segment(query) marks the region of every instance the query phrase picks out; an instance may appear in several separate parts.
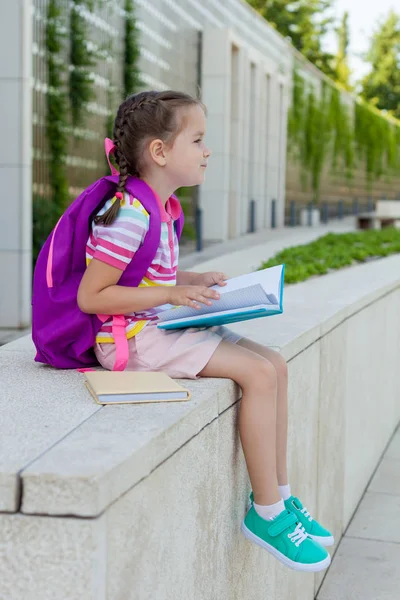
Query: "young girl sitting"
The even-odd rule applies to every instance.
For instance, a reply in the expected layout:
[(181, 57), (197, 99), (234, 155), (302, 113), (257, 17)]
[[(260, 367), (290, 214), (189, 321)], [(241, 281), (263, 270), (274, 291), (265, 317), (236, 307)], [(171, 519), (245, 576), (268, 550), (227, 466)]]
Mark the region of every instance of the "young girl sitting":
[[(296, 497), (291, 495), (287, 471), (287, 366), (281, 355), (268, 348), (241, 337), (223, 327), (166, 331), (157, 328), (158, 315), (172, 304), (196, 307), (218, 301), (219, 293), (209, 288), (215, 284), (224, 285), (225, 275), (219, 272), (199, 273), (178, 271), (179, 247), (174, 224), (182, 209), (173, 194), (180, 187), (202, 184), (211, 154), (204, 141), (206, 126), (205, 108), (200, 101), (185, 94), (171, 91), (159, 92), (150, 91), (133, 95), (121, 104), (115, 122), (114, 132), (115, 158), (120, 170), (117, 192), (94, 218), (86, 248), (87, 266), (78, 291), (78, 306), (84, 313), (102, 315), (125, 315), (126, 327), (125, 332), (129, 347), (127, 369), (147, 371), (160, 370), (175, 378), (220, 377), (233, 379), (242, 389), (239, 423), (239, 431), (252, 488), (249, 509), (242, 525), (242, 531), (247, 538), (265, 548), (286, 565), (297, 570), (314, 571), (325, 569), (330, 563), (330, 556), (324, 547), (334, 543), (331, 534), (314, 520)], [(138, 288), (117, 285), (125, 269), (141, 246), (149, 228), (149, 215), (139, 201), (123, 190), (129, 175), (140, 178), (152, 189), (158, 201), (161, 220), (161, 233), (157, 254)], [(95, 355), (105, 369), (112, 369), (116, 356), (111, 317), (107, 319), (96, 336)]]

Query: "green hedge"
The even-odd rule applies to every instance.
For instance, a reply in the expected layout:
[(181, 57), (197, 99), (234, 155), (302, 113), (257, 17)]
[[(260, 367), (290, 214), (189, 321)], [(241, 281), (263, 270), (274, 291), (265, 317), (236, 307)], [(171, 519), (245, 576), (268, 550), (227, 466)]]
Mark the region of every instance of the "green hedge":
[(400, 230), (393, 228), (386, 228), (381, 230), (371, 230), (342, 234), (336, 234), (330, 233), (309, 244), (287, 248), (262, 264), (259, 269), (285, 264), (285, 283), (294, 283), (303, 281), (313, 276), (326, 274), (334, 270), (364, 262), (370, 259), (383, 257), (396, 253), (400, 253)]

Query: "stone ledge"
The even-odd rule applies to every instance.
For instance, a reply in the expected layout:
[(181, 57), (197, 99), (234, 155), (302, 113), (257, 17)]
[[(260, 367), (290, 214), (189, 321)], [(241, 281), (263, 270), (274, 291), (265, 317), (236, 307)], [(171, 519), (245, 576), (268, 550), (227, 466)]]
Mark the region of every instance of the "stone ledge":
[[(6, 391), (2, 396), (5, 408), (1, 428), (1, 438), (5, 451), (1, 453), (0, 470), (4, 494), (0, 510), (12, 512), (19, 510), (18, 500), (19, 478), (22, 479), (22, 511), (27, 514), (96, 516), (151, 472), (237, 401), (239, 392), (230, 380), (207, 379), (185, 382), (193, 393), (193, 400), (186, 404), (141, 406), (97, 407), (82, 384), (82, 376), (76, 372), (56, 371), (33, 363), (33, 347), (29, 338), (23, 338), (0, 349), (1, 383)], [(261, 343), (279, 347), (289, 361), (348, 318), (400, 287), (400, 255), (352, 268), (288, 287), (285, 292), (285, 314), (271, 319), (250, 321), (232, 326), (234, 330)]]

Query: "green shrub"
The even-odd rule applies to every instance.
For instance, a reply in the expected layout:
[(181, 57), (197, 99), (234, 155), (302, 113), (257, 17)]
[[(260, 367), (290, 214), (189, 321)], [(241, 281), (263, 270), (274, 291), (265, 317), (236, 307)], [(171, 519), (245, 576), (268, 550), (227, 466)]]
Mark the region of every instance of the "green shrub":
[(400, 253), (400, 230), (393, 228), (387, 228), (380, 230), (371, 230), (342, 234), (336, 234), (330, 233), (309, 244), (287, 248), (262, 264), (259, 269), (285, 264), (285, 283), (293, 283), (303, 281), (313, 276), (326, 274), (331, 271), (355, 264), (365, 262), (369, 259), (383, 257), (395, 253)]
[(63, 212), (63, 209), (49, 199), (34, 194), (33, 199), (33, 218), (32, 241), (33, 266), (34, 266), (41, 248)]

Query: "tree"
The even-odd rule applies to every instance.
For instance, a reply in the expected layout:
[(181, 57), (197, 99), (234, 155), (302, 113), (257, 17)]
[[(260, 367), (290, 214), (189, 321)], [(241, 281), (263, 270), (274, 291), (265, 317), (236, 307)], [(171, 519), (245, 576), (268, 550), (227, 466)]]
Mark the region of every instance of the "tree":
[(395, 117), (400, 118), (400, 17), (392, 10), (385, 21), (379, 25), (372, 38), (370, 49), (366, 56), (366, 61), (371, 64), (371, 72), (362, 80), (362, 88), (361, 95), (380, 109), (386, 110)]
[(333, 17), (329, 12), (332, 7), (334, 0), (246, 0), (255, 9), (273, 26), (285, 37), (290, 39), (293, 45), (309, 60), (318, 68), (329, 76), (334, 77), (335, 73), (332, 64), (334, 57), (322, 49), (322, 41), (325, 35), (333, 25)]
[(350, 39), (349, 27), (348, 22), (349, 13), (346, 11), (343, 16), (340, 26), (336, 29), (338, 44), (338, 51), (334, 61), (335, 78), (338, 83), (342, 85), (345, 89), (349, 90), (353, 89), (350, 83), (350, 78), (351, 72), (348, 63), (348, 50)]

